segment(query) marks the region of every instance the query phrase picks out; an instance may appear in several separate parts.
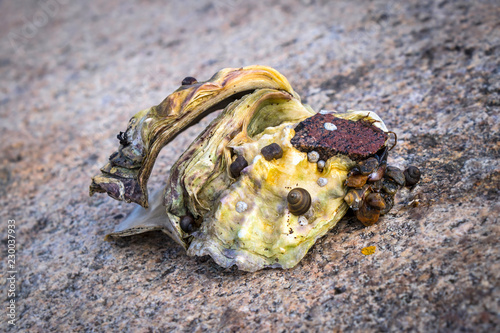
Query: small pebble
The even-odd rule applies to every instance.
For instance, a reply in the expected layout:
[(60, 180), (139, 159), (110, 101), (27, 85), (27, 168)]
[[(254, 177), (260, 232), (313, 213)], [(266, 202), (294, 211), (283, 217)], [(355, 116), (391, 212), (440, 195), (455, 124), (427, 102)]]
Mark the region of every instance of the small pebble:
[(317, 184), (321, 187), (325, 187), (323, 186), (327, 185), (328, 181), (328, 179), (323, 177), (320, 177), (317, 181)]
[(306, 217), (302, 216), (299, 216), (298, 221), (299, 225), (304, 226), (308, 225), (308, 221)]
[(325, 110), (323, 109), (318, 112), (321, 114), (328, 114), (335, 113), (335, 111), (329, 110)]
[(236, 211), (239, 213), (241, 213), (247, 210), (248, 206), (245, 202), (241, 201), (239, 201), (238, 203), (237, 201), (236, 207)]
[(337, 126), (332, 123), (326, 122), (324, 124), (324, 128), (329, 131), (332, 131), (337, 130)]
[(307, 154), (308, 160), (309, 162), (314, 163), (318, 162), (319, 158), (320, 158), (319, 153), (315, 151), (312, 151)]

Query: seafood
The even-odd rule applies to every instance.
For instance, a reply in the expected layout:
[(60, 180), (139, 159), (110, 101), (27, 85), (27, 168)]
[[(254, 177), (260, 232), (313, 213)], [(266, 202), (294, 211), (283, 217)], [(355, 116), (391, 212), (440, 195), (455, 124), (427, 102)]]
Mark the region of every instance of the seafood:
[[(192, 77), (185, 78), (179, 88), (158, 105), (139, 112), (130, 121), (126, 130), (118, 135), (120, 145), (98, 175), (92, 178), (89, 194), (103, 192), (118, 200), (142, 205), (116, 227), (109, 237), (122, 237), (153, 230), (162, 230), (187, 250), (188, 255), (209, 255), (222, 267), (236, 266), (244, 271), (254, 271), (267, 267), (292, 268), (303, 258), (314, 243), (336, 225), (350, 207), (354, 210), (358, 219), (366, 225), (371, 225), (392, 208), (394, 195), (405, 178), (416, 177), (415, 169), (405, 173), (387, 166), (389, 133), (381, 118), (372, 111), (352, 111), (341, 114), (323, 111), (316, 113), (309, 106), (304, 105), (285, 77), (272, 68), (261, 66), (222, 69), (206, 82), (200, 82)], [(175, 136), (207, 114), (217, 110), (224, 110), (195, 140), (173, 165), (164, 191), (149, 197), (147, 182), (158, 154)]]

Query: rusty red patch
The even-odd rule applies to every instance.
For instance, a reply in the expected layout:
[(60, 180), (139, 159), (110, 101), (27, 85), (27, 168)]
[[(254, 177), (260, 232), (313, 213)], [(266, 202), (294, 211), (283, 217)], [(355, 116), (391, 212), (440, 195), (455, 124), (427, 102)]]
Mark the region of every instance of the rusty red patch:
[(388, 137), (386, 133), (373, 125), (370, 121), (364, 120), (353, 121), (335, 117), (335, 114), (323, 114), (319, 113), (306, 119), (297, 125), (295, 129), (296, 134), (291, 141), (292, 145), (297, 149), (303, 152), (317, 151), (320, 155), (320, 158), (325, 161), (331, 157), (340, 154), (346, 155), (353, 160), (360, 160), (376, 153), (384, 144)]

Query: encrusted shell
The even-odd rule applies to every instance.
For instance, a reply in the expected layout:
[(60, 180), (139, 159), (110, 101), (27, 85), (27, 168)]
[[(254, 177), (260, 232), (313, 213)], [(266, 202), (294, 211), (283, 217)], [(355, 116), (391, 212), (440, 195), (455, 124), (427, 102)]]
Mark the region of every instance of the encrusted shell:
[[(385, 164), (367, 161), (355, 190), (351, 189), (344, 200), (349, 171), (357, 164), (347, 156), (340, 154), (326, 156), (322, 153), (298, 150), (291, 142), (294, 137), (296, 125), (315, 115), (311, 108), (303, 104), (286, 79), (275, 70), (260, 65), (236, 69), (224, 69), (204, 83), (190, 77), (183, 80), (182, 86), (158, 105), (142, 111), (132, 118), (126, 131), (120, 135), (120, 146), (99, 175), (93, 178), (90, 193), (105, 192), (115, 199), (137, 203), (141, 205), (109, 235), (113, 237), (130, 235), (152, 230), (162, 230), (186, 249), (189, 255), (209, 255), (220, 265), (226, 268), (236, 264), (242, 270), (253, 271), (266, 267), (291, 268), (299, 262), (316, 240), (332, 229), (348, 209), (348, 205), (355, 206), (362, 222), (370, 225), (387, 207), (384, 193), (365, 196), (366, 182), (381, 179), (385, 169)], [(150, 200), (146, 185), (158, 152), (181, 131), (207, 112), (222, 108), (222, 112), (190, 146), (172, 167), (165, 191), (154, 194)], [(342, 130), (333, 124), (338, 118), (354, 122), (368, 121), (383, 132), (387, 132), (385, 125), (375, 113), (367, 110), (334, 115), (332, 124), (320, 127), (332, 135)]]

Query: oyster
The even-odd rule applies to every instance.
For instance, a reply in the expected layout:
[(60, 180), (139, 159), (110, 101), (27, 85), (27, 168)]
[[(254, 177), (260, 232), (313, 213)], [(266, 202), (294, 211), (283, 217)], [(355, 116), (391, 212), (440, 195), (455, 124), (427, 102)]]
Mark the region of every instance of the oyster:
[[(394, 194), (401, 185), (402, 172), (391, 169), (391, 178), (385, 177), (388, 143), (388, 131), (382, 120), (375, 113), (368, 111), (354, 111), (342, 114), (324, 112), (316, 113), (308, 106), (303, 104), (284, 76), (271, 68), (259, 66), (223, 70), (204, 83), (190, 77), (185, 79), (182, 86), (158, 105), (137, 113), (130, 121), (126, 131), (117, 135), (121, 145), (90, 184), (90, 193), (103, 192), (116, 199), (141, 204), (108, 237), (121, 237), (153, 230), (162, 230), (187, 250), (188, 255), (209, 255), (222, 267), (237, 265), (240, 270), (253, 271), (266, 267), (292, 268), (301, 260), (316, 240), (334, 227), (351, 206), (364, 224), (370, 225), (391, 208)], [(165, 190), (153, 196), (149, 205), (147, 182), (159, 151), (180, 132), (208, 113), (222, 109), (222, 113), (199, 135), (173, 166)]]

